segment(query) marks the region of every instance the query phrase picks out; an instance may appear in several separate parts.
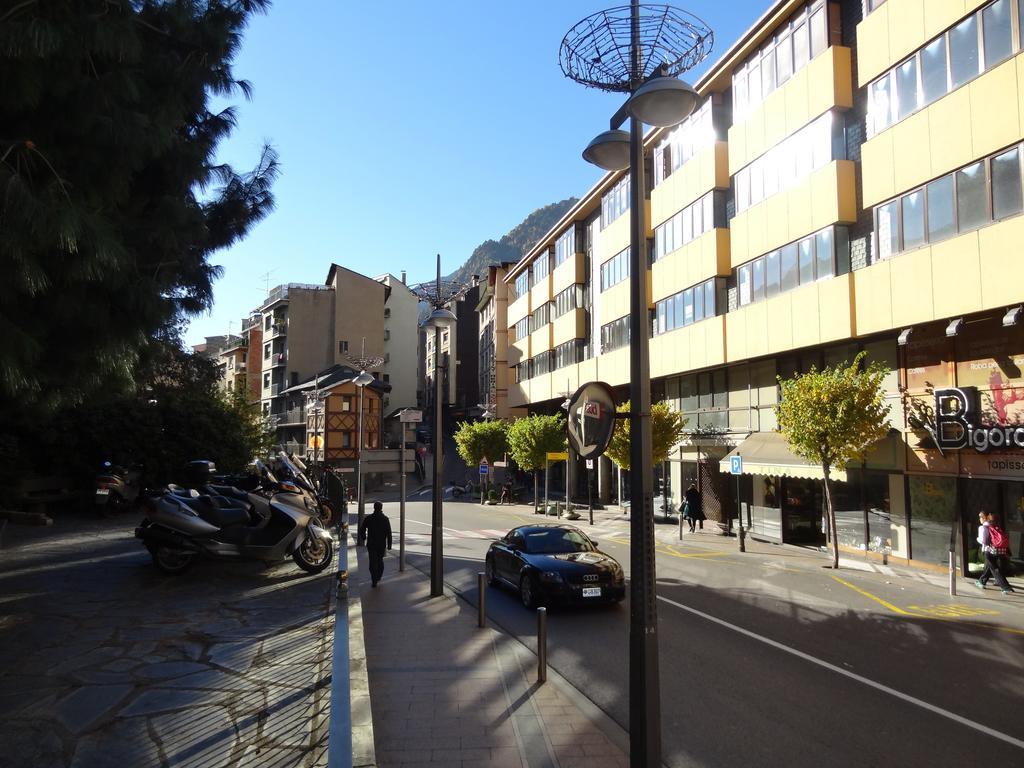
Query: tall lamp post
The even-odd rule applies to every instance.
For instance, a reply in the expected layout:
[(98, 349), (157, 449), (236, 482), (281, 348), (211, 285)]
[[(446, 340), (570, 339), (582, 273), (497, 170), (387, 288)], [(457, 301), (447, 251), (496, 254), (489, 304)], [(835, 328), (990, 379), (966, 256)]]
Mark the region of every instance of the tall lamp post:
[[(601, 11), (578, 22), (566, 35), (560, 47), (560, 65), (565, 75), (588, 87), (629, 94), (629, 98), (611, 119), (610, 129), (596, 137), (583, 152), (584, 159), (608, 171), (630, 169), (630, 431), (631, 501), (629, 690), (630, 763), (634, 768), (661, 765), (661, 728), (653, 523), (653, 481), (650, 402), (647, 266), (643, 210), (644, 198), (643, 123), (666, 128), (682, 122), (693, 110), (699, 98), (693, 88), (675, 77), (707, 58), (713, 43), (713, 32), (697, 17), (667, 5), (643, 5), (633, 0), (630, 5)], [(631, 132), (619, 130), (628, 117)]]
[(437, 258), (437, 276), (435, 282), (420, 284), (412, 289), (416, 296), (430, 306), (432, 311), (422, 322), (422, 327), (434, 329), (433, 404), (432, 450), (433, 454), (432, 471), (432, 513), (431, 517), (430, 596), (435, 597), (443, 596), (443, 501), (441, 480), (442, 474), (442, 425), (443, 405), (440, 375), (440, 346), (442, 329), (450, 327), (456, 320), (455, 314), (444, 306), (457, 298), (463, 289), (459, 285), (442, 281), (440, 269), (440, 254)]
[(365, 350), (365, 338), (363, 338), (360, 356), (348, 356), (349, 361), (356, 367), (360, 369), (360, 373), (351, 381), (359, 388), (357, 440), (357, 545), (363, 545), (362, 531), (365, 514), (364, 491), (363, 456), (365, 446), (364, 427), (364, 390), (366, 386), (374, 381), (374, 376), (367, 370), (379, 367), (383, 362), (383, 357), (377, 356), (367, 356)]

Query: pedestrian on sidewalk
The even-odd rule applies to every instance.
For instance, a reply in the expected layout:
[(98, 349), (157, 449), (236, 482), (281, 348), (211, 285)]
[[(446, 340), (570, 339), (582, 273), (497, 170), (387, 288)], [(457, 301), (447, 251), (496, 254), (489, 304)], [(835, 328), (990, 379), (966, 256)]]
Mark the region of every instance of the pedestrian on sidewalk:
[(512, 481), (507, 476), (502, 486), (501, 495), (499, 501), (500, 504), (509, 503), (507, 504), (512, 504)]
[(379, 501), (373, 501), (373, 512), (365, 517), (363, 527), (360, 538), (365, 539), (369, 562), (369, 568), (371, 579), (371, 586), (375, 588), (383, 575), (385, 550), (392, 550), (392, 533), (389, 519), (383, 512), (383, 504)]
[(691, 483), (684, 495), (685, 501), (685, 509), (684, 516), (688, 521), (690, 533), (695, 532), (698, 523), (701, 530), (703, 530), (703, 524), (705, 516), (702, 510), (702, 502), (701, 495), (695, 483)]
[(981, 547), (986, 564), (984, 571), (976, 582), (977, 587), (984, 589), (989, 579), (993, 578), (996, 584), (1001, 590), (1004, 595), (1014, 591), (1007, 581), (1003, 572), (1004, 563), (1009, 551), (1007, 537), (1004, 531), (994, 522), (993, 515), (985, 511), (979, 511), (979, 530), (977, 540)]

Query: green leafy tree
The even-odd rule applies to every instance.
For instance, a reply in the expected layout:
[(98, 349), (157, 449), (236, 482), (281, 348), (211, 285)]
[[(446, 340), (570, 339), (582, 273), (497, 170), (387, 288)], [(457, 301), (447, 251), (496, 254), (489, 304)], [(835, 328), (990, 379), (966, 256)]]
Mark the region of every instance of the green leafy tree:
[(870, 447), (886, 436), (888, 429), (888, 408), (884, 400), (884, 379), (889, 370), (875, 363), (862, 368), (863, 351), (849, 364), (839, 364), (819, 370), (812, 368), (808, 373), (786, 380), (779, 378), (781, 389), (781, 401), (775, 408), (779, 429), (796, 454), (822, 467), (829, 529), (833, 547), (833, 568), (838, 568), (839, 556), (835, 514), (830, 489), (831, 470), (863, 456)]
[(236, 127), (234, 108), (214, 109), (211, 99), (250, 93), (251, 85), (234, 77), (231, 67), (249, 18), (269, 8), (269, 0), (55, 0), (51, 2), (13, 2), (0, 11), (0, 69), (4, 95), (0, 102), (0, 262), (5, 278), (0, 285), (0, 420), (15, 407), (50, 411), (117, 388), (130, 392), (148, 341), (162, 329), (211, 307), (213, 281), (221, 272), (208, 258), (243, 238), (273, 207), (271, 187), (279, 169), (274, 151), (265, 145), (254, 170), (242, 174), (215, 159), (216, 146)]
[[(667, 460), (671, 451), (686, 435), (685, 427), (688, 422), (681, 414), (673, 410), (665, 402), (656, 402), (651, 406), (652, 463), (657, 464)], [(611, 441), (606, 452), (610, 459), (619, 467), (626, 470), (630, 470), (630, 419), (621, 417), (616, 422)], [(629, 414), (630, 403), (627, 401), (616, 408), (619, 414)]]
[(480, 464), (481, 460), (486, 457), (491, 462), (502, 459), (508, 451), (508, 424), (500, 419), (495, 421), (461, 422), (455, 434), (455, 439), (458, 453), (468, 467), (472, 468)]
[(508, 430), (509, 455), (522, 470), (532, 472), (534, 480), (534, 506), (536, 510), (539, 497), (539, 481), (538, 470), (546, 466), (546, 453), (551, 452), (561, 452), (567, 450), (567, 442), (565, 421), (562, 415), (544, 415), (536, 414), (513, 421)]

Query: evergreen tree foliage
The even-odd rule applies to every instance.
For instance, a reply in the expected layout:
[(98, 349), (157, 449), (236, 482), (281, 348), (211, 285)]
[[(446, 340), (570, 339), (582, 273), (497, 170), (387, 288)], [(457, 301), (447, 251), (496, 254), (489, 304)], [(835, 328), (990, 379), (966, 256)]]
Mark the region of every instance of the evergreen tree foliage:
[(8, 3), (0, 15), (0, 261), (5, 276), (0, 289), (0, 418), (16, 404), (45, 414), (99, 392), (130, 391), (152, 338), (187, 316), (209, 309), (218, 268), (209, 262), (210, 255), (236, 242), (273, 208), (271, 187), (278, 171), (277, 155), (265, 145), (254, 169), (243, 174), (215, 161), (216, 146), (236, 125), (232, 108), (212, 112), (211, 98), (250, 92), (250, 85), (235, 78), (231, 68), (249, 17), (270, 7), (267, 0), (52, 0)]
[(835, 515), (830, 488), (831, 470), (863, 456), (871, 446), (886, 436), (889, 422), (889, 410), (884, 400), (884, 380), (889, 371), (875, 362), (862, 369), (865, 352), (860, 352), (852, 363), (835, 365), (819, 371), (812, 367), (808, 373), (784, 380), (780, 377), (781, 401), (775, 408), (779, 429), (796, 454), (822, 467), (829, 528), (833, 547), (833, 568), (838, 568), (839, 557)]
[[(665, 402), (655, 402), (651, 409), (652, 464), (658, 464), (667, 460), (671, 451), (686, 435), (685, 427), (688, 422), (681, 414), (673, 410)], [(616, 419), (614, 431), (606, 453), (611, 460), (622, 469), (630, 470), (630, 420), (626, 418)], [(627, 401), (617, 407), (617, 412), (628, 414), (631, 402)]]

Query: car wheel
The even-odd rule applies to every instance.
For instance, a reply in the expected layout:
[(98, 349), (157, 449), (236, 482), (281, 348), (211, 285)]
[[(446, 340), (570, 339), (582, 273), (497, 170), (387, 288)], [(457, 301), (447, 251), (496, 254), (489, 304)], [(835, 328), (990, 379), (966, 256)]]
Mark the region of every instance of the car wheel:
[(498, 582), (496, 575), (492, 556), (485, 559), (485, 569), (486, 581), (489, 586), (497, 586)]
[(519, 588), (520, 596), (522, 604), (528, 609), (532, 609), (536, 607), (539, 601), (538, 588), (536, 578), (531, 574), (526, 574), (521, 577)]

